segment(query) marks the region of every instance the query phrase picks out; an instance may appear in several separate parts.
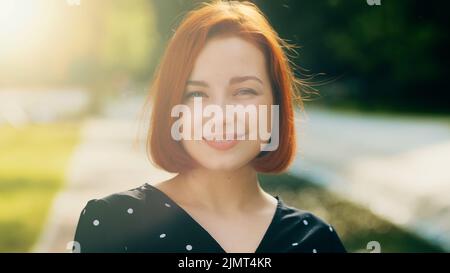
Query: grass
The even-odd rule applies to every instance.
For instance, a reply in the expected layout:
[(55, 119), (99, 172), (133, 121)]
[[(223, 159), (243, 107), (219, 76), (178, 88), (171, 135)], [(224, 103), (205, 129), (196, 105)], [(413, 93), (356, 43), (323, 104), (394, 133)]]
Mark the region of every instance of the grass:
[(66, 168), (71, 154), (79, 138), (79, 127), (77, 123), (57, 123), (59, 124), (30, 125), (17, 129), (7, 126), (0, 126), (0, 252), (23, 252), (31, 250), (41, 232), (54, 197), (63, 185)]
[(261, 175), (260, 179), (262, 187), (273, 194), (279, 195), (287, 204), (298, 208), (310, 211), (334, 226), (342, 240), (348, 252), (370, 252), (366, 248), (368, 242), (373, 241), (378, 241), (381, 246), (381, 252), (445, 252), (442, 248), (415, 235), (375, 215), (369, 210), (343, 199), (321, 187), (288, 174), (278, 175)]

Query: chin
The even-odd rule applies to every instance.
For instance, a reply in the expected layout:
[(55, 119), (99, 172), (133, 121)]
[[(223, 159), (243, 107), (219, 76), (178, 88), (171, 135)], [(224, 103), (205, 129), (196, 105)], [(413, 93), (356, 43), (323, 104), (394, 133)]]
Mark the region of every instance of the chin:
[(209, 151), (206, 153), (196, 154), (194, 158), (197, 162), (201, 166), (206, 169), (217, 171), (232, 171), (237, 170), (248, 164), (253, 158), (253, 154), (248, 154), (242, 153), (242, 151), (237, 150), (232, 152), (218, 153), (214, 151)]
[(250, 163), (259, 153), (259, 143), (253, 143), (249, 146), (247, 141), (246, 145), (239, 144), (227, 151), (219, 151), (215, 150), (203, 143), (200, 143), (200, 145), (196, 145), (184, 146), (188, 153), (201, 167), (209, 170), (218, 171), (233, 171), (237, 170)]
[(247, 164), (249, 162), (241, 162), (233, 160), (229, 160), (225, 161), (221, 160), (217, 160), (214, 162), (199, 162), (202, 167), (209, 170), (216, 171), (233, 171), (238, 169)]

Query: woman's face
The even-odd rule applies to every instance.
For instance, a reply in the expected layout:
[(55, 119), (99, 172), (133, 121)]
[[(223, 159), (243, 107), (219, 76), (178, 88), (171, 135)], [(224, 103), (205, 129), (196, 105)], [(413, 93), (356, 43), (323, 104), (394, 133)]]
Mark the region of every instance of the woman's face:
[[(210, 120), (218, 121), (222, 126), (222, 139), (231, 138), (235, 140), (225, 141), (217, 140), (219, 132), (214, 126), (211, 135), (202, 130), (203, 136), (201, 140), (182, 140), (182, 144), (187, 153), (202, 167), (213, 170), (234, 170), (242, 167), (247, 164), (260, 153), (262, 141), (259, 135), (255, 138), (249, 139), (250, 130), (256, 131), (260, 130), (251, 125), (248, 116), (244, 119), (238, 119), (236, 114), (234, 120), (226, 120), (226, 106), (238, 105), (256, 107), (266, 105), (269, 110), (273, 102), (273, 95), (264, 54), (255, 44), (237, 36), (219, 36), (209, 40), (198, 56), (189, 79), (186, 85), (183, 103), (191, 109), (191, 113), (194, 113), (194, 100), (201, 98), (203, 110), (207, 105), (218, 105), (223, 111), (224, 116), (214, 115), (201, 119), (199, 124), (203, 126)], [(238, 136), (237, 131), (238, 123), (245, 124), (244, 136), (240, 135), (246, 140), (236, 140)], [(270, 130), (270, 113), (268, 113), (266, 126)], [(230, 136), (229, 127), (234, 127), (235, 133)], [(194, 129), (196, 124), (192, 123), (192, 137)], [(255, 119), (259, 120), (261, 116), (257, 115)]]

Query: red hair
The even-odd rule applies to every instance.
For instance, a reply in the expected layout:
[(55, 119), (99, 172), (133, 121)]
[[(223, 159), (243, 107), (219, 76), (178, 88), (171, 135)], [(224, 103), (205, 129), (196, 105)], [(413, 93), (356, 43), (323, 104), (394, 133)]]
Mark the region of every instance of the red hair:
[(254, 42), (261, 49), (265, 56), (269, 75), (271, 81), (275, 104), (279, 105), (280, 112), (279, 127), (279, 147), (274, 151), (262, 153), (250, 162), (257, 172), (278, 173), (287, 169), (296, 154), (296, 141), (294, 125), (294, 100), (301, 102), (300, 95), (296, 92), (299, 81), (295, 78), (291, 65), (284, 49), (290, 49), (290, 45), (280, 38), (260, 10), (253, 4), (248, 2), (228, 1), (216, 1), (204, 4), (199, 8), (188, 13), (170, 40), (161, 62), (158, 68), (150, 91), (153, 107), (147, 141), (147, 153), (152, 161), (158, 166), (169, 172), (180, 173), (195, 167), (197, 163), (186, 152), (179, 141), (175, 141), (171, 136), (171, 126), (175, 120), (171, 115), (172, 106), (182, 103), (186, 82), (190, 75), (197, 57), (210, 37), (215, 35), (226, 34), (236, 35)]

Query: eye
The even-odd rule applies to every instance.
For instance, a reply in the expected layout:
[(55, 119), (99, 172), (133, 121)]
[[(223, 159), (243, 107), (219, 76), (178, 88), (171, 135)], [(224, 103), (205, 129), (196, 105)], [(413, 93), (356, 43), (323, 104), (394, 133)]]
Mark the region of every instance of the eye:
[(237, 95), (241, 95), (239, 96), (246, 95), (258, 95), (258, 92), (253, 89), (249, 88), (243, 88), (245, 89), (240, 89), (234, 94)]
[(184, 98), (187, 99), (198, 97), (208, 97), (204, 92), (200, 91), (190, 91), (185, 93)]

